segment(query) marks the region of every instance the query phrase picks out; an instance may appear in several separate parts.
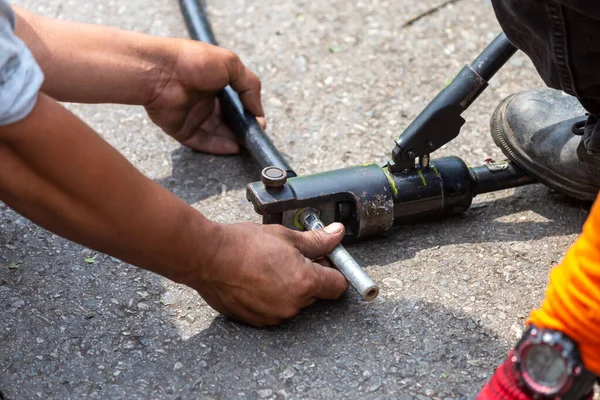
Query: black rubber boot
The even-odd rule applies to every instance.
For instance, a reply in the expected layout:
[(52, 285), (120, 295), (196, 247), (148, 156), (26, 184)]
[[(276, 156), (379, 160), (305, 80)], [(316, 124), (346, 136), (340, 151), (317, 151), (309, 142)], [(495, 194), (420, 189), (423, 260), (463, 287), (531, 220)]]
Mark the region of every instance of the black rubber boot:
[(599, 140), (593, 129), (599, 130), (600, 124), (596, 127), (597, 118), (588, 115), (577, 99), (560, 91), (545, 88), (526, 91), (508, 97), (496, 109), (491, 120), (491, 132), (494, 140), (508, 158), (544, 184), (571, 197), (588, 201), (594, 201), (600, 187), (600, 154), (589, 150), (589, 143)]

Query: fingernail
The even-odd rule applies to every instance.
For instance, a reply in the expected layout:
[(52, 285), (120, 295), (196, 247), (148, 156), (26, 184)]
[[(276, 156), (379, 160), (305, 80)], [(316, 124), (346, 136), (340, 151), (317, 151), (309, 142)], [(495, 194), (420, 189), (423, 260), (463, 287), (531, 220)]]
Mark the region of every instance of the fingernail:
[(340, 233), (343, 229), (343, 225), (340, 223), (333, 223), (329, 225), (325, 227), (324, 226), (324, 231), (330, 234), (335, 234)]

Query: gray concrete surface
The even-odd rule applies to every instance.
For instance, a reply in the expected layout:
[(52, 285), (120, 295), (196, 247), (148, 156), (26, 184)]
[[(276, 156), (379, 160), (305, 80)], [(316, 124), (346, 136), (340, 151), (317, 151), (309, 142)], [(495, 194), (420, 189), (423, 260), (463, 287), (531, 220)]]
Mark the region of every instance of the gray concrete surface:
[[(351, 292), (339, 301), (318, 303), (281, 327), (258, 331), (218, 316), (193, 291), (146, 272), (68, 242), (41, 229), (0, 205), (0, 387), (5, 399), (145, 398), (204, 399), (337, 399), (466, 399), (476, 394), (518, 336), (529, 310), (541, 301), (549, 269), (558, 262), (579, 231), (589, 209), (537, 185), (478, 197), (473, 208), (461, 217), (400, 227), (387, 238), (353, 245), (349, 249), (382, 287), (380, 300), (365, 305)], [(404, 28), (405, 22), (443, 1), (380, 0), (349, 2), (341, 0), (254, 1), (232, 0), (225, 2), (209, 1), (210, 13), (220, 44), (236, 51), (262, 79), (270, 134), (302, 174), (383, 159), (389, 155), (394, 139), (437, 91), (499, 31), (489, 4), (482, 0), (461, 0)], [(245, 184), (256, 179), (257, 173), (248, 158), (201, 155), (183, 149), (150, 124), (141, 108), (103, 105), (69, 106), (142, 171), (212, 218), (221, 222), (260, 221), (244, 198)], [(176, 0), (18, 0), (16, 4), (58, 18), (106, 24), (166, 36), (187, 36)], [(505, 95), (542, 84), (528, 60), (519, 53), (493, 81), (490, 88), (469, 111), (463, 134), (436, 155), (457, 154), (473, 165), (488, 157), (503, 158), (488, 136), (488, 121), (493, 108)], [(96, 258), (92, 265), (83, 261), (89, 256)]]

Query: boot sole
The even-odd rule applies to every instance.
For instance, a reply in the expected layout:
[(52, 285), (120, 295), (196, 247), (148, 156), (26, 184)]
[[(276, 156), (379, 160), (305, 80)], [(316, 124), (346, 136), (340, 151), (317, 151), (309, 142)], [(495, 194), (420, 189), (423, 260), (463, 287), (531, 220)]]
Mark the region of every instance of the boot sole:
[(507, 98), (497, 107), (492, 116), (491, 121), (491, 134), (495, 143), (509, 159), (523, 169), (529, 174), (534, 177), (540, 182), (556, 190), (576, 199), (587, 201), (594, 201), (598, 193), (598, 188), (587, 186), (564, 178), (531, 159), (529, 156), (520, 150), (513, 139), (514, 133), (507, 123), (505, 117), (507, 108), (514, 96), (512, 95)]

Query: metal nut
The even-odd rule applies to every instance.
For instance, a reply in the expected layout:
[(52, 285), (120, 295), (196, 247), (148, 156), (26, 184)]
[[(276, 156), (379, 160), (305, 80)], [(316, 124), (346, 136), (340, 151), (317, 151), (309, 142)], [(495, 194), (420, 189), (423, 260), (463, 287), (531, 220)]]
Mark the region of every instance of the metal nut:
[(261, 181), (267, 189), (280, 189), (284, 186), (287, 181), (287, 175), (286, 171), (279, 167), (274, 166), (270, 166), (263, 169), (261, 175)]

